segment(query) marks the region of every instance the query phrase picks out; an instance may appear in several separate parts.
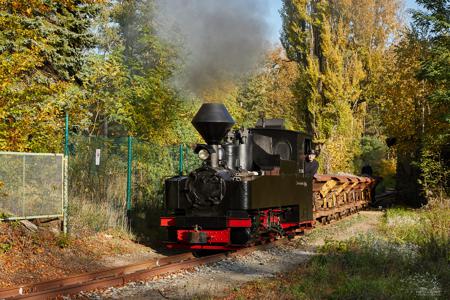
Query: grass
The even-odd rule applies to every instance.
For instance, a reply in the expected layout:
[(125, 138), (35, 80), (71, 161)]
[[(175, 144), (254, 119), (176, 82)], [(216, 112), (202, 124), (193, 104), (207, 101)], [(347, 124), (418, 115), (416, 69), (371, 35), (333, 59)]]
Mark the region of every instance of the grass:
[(69, 232), (71, 236), (89, 236), (101, 232), (113, 232), (117, 235), (120, 235), (127, 239), (138, 241), (149, 245), (160, 246), (162, 241), (166, 240), (166, 229), (160, 227), (158, 223), (163, 212), (163, 208), (152, 202), (146, 203), (141, 205), (135, 204), (130, 216), (131, 220), (131, 224), (128, 223), (125, 206), (115, 207), (110, 205), (107, 201), (99, 202), (95, 202), (78, 198), (73, 198), (69, 205)]
[(68, 211), (69, 219), (69, 228), (70, 232), (79, 235), (89, 235), (96, 232), (106, 231), (110, 229), (120, 230), (124, 232), (128, 231), (126, 216), (124, 212), (126, 208), (122, 207), (115, 208), (106, 202), (94, 202), (83, 200), (80, 198), (75, 198), (70, 202)]
[[(319, 239), (324, 238), (328, 238), (329, 236), (333, 236), (336, 230), (342, 230), (351, 226), (357, 223), (360, 223), (368, 219), (367, 217), (361, 214), (357, 214), (347, 218), (343, 219), (336, 223), (335, 222), (333, 227), (327, 226), (321, 226), (320, 224), (313, 230), (308, 234), (306, 240), (310, 242)], [(303, 243), (303, 240), (299, 240), (299, 244)]]
[(315, 256), (291, 273), (281, 274), (275, 279), (265, 279), (247, 284), (237, 291), (233, 291), (226, 299), (434, 299), (438, 298), (450, 299), (449, 237), (450, 221), (450, 208), (447, 202), (417, 210), (399, 209), (388, 209), (378, 231), (365, 236), (361, 236), (345, 241), (327, 241), (319, 250), (320, 255)]

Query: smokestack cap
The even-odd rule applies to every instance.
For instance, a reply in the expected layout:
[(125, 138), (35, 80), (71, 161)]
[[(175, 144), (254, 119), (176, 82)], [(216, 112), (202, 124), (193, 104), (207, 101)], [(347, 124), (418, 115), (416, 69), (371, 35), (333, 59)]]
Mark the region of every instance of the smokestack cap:
[(211, 103), (204, 103), (201, 107), (191, 122), (196, 129), (200, 134), (207, 144), (219, 144), (231, 128), (235, 123), (235, 122), (223, 104)]

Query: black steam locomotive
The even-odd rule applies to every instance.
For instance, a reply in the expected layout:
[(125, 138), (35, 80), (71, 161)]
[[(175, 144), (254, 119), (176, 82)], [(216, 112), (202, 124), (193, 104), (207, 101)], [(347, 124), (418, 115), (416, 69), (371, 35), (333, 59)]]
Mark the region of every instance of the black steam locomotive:
[(313, 222), (313, 177), (305, 175), (305, 155), (312, 147), (311, 137), (303, 133), (284, 129), (283, 120), (259, 120), (254, 128), (229, 131), (235, 123), (223, 104), (202, 104), (192, 123), (207, 144), (198, 144), (195, 151), (200, 159), (204, 161), (202, 166), (186, 176), (178, 176), (165, 180), (165, 202), (167, 214), (161, 218), (161, 226), (168, 227), (168, 248), (185, 248), (195, 250), (217, 250), (236, 249), (263, 239), (284, 235), (291, 235), (302, 226), (310, 226)]

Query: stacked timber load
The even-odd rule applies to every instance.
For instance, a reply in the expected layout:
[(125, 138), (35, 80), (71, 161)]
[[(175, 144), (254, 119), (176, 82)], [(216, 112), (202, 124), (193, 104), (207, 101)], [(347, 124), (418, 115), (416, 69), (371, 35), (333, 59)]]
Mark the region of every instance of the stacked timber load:
[(331, 175), (326, 174), (322, 175), (315, 175), (313, 183), (313, 209), (314, 219), (324, 223), (326, 223), (333, 219), (339, 219), (343, 216), (348, 215), (368, 206), (372, 200), (373, 190), (376, 183), (375, 179), (368, 177), (363, 177), (351, 175)]

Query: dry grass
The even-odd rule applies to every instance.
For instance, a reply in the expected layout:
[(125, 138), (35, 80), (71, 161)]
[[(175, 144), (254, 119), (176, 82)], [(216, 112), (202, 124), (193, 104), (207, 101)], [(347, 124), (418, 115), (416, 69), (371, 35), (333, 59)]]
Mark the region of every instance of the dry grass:
[(71, 234), (80, 235), (88, 235), (97, 232), (105, 231), (111, 229), (112, 229), (126, 233), (130, 232), (127, 225), (126, 211), (124, 206), (115, 207), (107, 202), (93, 202), (79, 198), (71, 199), (69, 206), (69, 218), (68, 223)]

